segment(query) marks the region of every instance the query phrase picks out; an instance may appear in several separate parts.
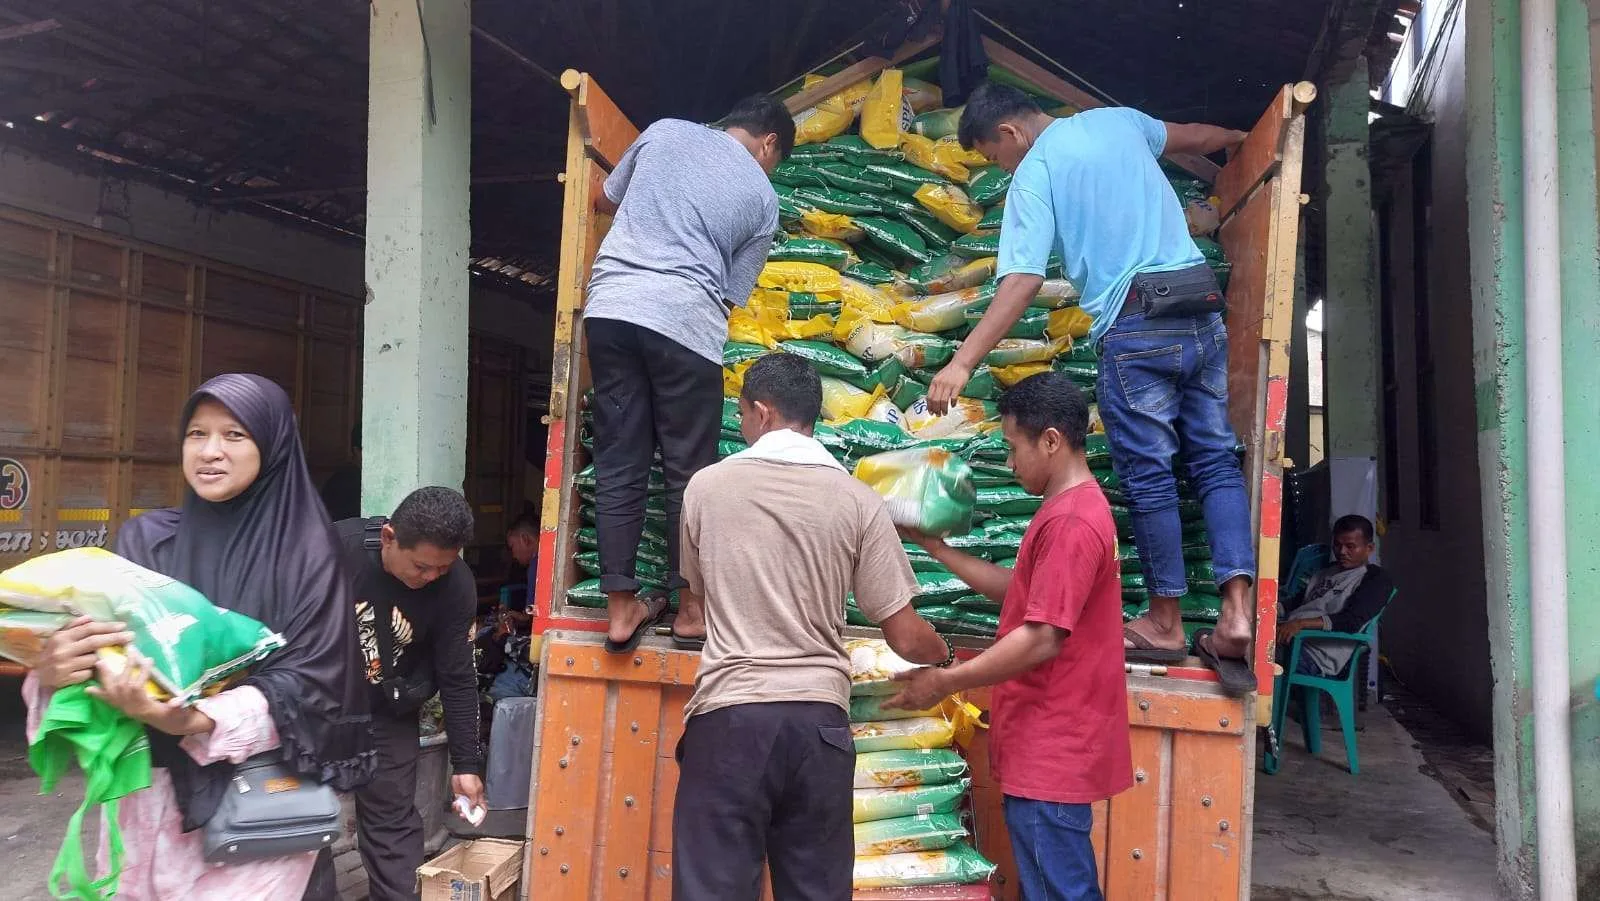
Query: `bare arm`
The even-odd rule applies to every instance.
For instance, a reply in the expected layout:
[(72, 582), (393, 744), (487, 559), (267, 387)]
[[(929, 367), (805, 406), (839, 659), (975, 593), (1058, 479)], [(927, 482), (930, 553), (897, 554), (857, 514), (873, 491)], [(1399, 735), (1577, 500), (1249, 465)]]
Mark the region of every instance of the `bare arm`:
[(888, 645), (896, 654), (908, 661), (926, 666), (943, 664), (949, 656), (950, 648), (945, 639), (937, 634), (933, 627), (917, 613), (912, 606), (907, 605), (879, 624)]
[(929, 389), (928, 400), (930, 411), (941, 415), (946, 412), (964, 387), (972, 372), (1005, 336), (1021, 317), (1039, 291), (1044, 281), (1042, 276), (1017, 272), (1004, 278), (997, 289), (994, 299), (971, 334), (963, 342), (951, 362), (936, 376)]
[(925, 668), (902, 674), (895, 679), (904, 687), (885, 706), (896, 709), (915, 710), (927, 709), (953, 693), (1000, 683), (1032, 670), (1057, 656), (1068, 633), (1064, 630), (1045, 623), (1027, 622), (1008, 634), (978, 656), (945, 669)]
[(997, 603), (1003, 602), (1014, 574), (1011, 570), (949, 546), (942, 540), (924, 536), (908, 534), (909, 538), (928, 551), (931, 556), (978, 593)]
[(1167, 122), (1165, 126), (1167, 134), (1165, 154), (1189, 154), (1208, 155), (1221, 150), (1232, 148), (1242, 143), (1248, 136), (1245, 132), (1204, 124), (1179, 124)]

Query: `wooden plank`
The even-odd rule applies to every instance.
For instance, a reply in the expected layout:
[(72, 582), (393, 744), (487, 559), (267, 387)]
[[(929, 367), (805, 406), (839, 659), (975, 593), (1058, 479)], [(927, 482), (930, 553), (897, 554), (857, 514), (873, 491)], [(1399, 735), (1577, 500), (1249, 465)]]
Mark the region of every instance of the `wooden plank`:
[(638, 137), (639, 131), (600, 87), (590, 74), (567, 69), (561, 76), (561, 84), (574, 97), (574, 108), (586, 153), (609, 170), (615, 168), (626, 151)]
[(552, 673), (559, 676), (620, 682), (683, 686), (692, 686), (699, 661), (699, 653), (673, 649), (660, 637), (650, 636), (631, 654), (620, 655), (607, 653), (595, 643), (581, 643), (559, 640), (553, 641), (549, 665)]
[(583, 897), (592, 880), (594, 858), (593, 853), (599, 819), (596, 807), (602, 781), (602, 760), (607, 688), (604, 682), (555, 676), (545, 680), (541, 693), (540, 745), (544, 751), (535, 762), (537, 773), (537, 798), (529, 846), (532, 857), (531, 884), (562, 897)]
[(1284, 129), (1290, 117), (1294, 85), (1285, 85), (1274, 98), (1242, 144), (1234, 153), (1216, 179), (1214, 193), (1221, 201), (1218, 212), (1224, 217), (1233, 212), (1255, 187), (1272, 174), (1281, 160)]
[(671, 852), (651, 851), (649, 855), (649, 867), (647, 896), (650, 901), (670, 901), (672, 885), (671, 876)]
[[(1042, 93), (1058, 98), (1084, 110), (1104, 107), (1106, 104), (1079, 88), (1069, 83), (1010, 48), (989, 37), (983, 37), (983, 44), (991, 62), (1007, 70)], [(1219, 168), (1216, 164), (1201, 156), (1185, 154), (1168, 154), (1166, 159), (1209, 184), (1217, 180)]]
[(1171, 735), (1161, 730), (1134, 727), (1130, 735), (1135, 773), (1135, 786), (1111, 800), (1110, 827), (1105, 857), (1103, 892), (1109, 897), (1136, 899), (1166, 898), (1165, 868), (1166, 857), (1162, 834), (1171, 802), (1165, 793), (1171, 786), (1164, 774), (1170, 763)]
[(1184, 897), (1230, 899), (1239, 897), (1247, 867), (1241, 842), (1249, 829), (1247, 812), (1243, 809), (1245, 742), (1254, 742), (1254, 736), (1209, 735), (1179, 731), (1172, 734), (1172, 765), (1170, 875), (1171, 885), (1193, 887), (1199, 894), (1184, 893)]
[(1091, 804), (1092, 822), (1090, 836), (1093, 849), (1098, 881), (1102, 894), (1104, 894), (1108, 875), (1108, 861), (1107, 850), (1109, 845), (1110, 801), (1100, 801)]
[(903, 62), (937, 44), (942, 38), (942, 31), (936, 31), (926, 38), (903, 45), (889, 58), (871, 57), (857, 62), (811, 87), (803, 89), (785, 100), (785, 106), (792, 115), (814, 106), (821, 101), (864, 80), (874, 77), (885, 69)]
[(598, 869), (594, 886), (599, 898), (644, 901), (648, 894), (647, 870), (653, 811), (656, 803), (655, 788), (662, 690), (659, 685), (625, 682), (617, 687), (616, 701), (608, 724), (607, 785), (602, 792), (601, 813), (604, 823), (602, 845), (597, 849)]
[(1271, 191), (1257, 191), (1223, 225), (1217, 236), (1233, 268), (1227, 292), (1228, 307), (1227, 322), (1230, 346), (1229, 406), (1230, 420), (1238, 436), (1253, 450), (1264, 440), (1259, 410), (1263, 388), (1264, 349), (1262, 345), (1266, 310), (1271, 300), (1267, 288), (1271, 243), (1270, 233), (1274, 217)]
[(1172, 689), (1165, 686), (1131, 687), (1129, 691), (1129, 720), (1135, 728), (1178, 730), (1207, 733), (1242, 734), (1244, 727), (1243, 703), (1240, 699), (1227, 697), (1218, 690), (1211, 694)]

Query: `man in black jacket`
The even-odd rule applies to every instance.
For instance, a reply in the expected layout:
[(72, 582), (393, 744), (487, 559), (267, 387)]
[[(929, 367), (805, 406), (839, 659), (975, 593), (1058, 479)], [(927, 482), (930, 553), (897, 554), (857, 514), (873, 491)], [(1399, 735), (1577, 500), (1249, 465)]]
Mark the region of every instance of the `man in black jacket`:
[[(443, 703), (453, 777), (451, 789), (477, 807), (484, 804), (484, 755), (480, 740), (478, 697), (470, 632), (477, 604), (474, 576), (458, 556), (472, 536), (475, 515), (462, 494), (444, 487), (425, 487), (407, 496), (389, 518), (347, 519), (333, 525), (342, 546), (346, 575), (353, 583), (359, 639), (373, 693), (373, 725), (379, 764), (373, 781), (356, 793), (358, 842), (373, 901), (413, 901), (417, 898), (415, 869), (424, 861), (423, 822), (415, 807), (420, 706), (437, 691)], [(326, 853), (311, 881), (318, 888), (333, 869)]]
[[(1335, 522), (1332, 551), (1336, 564), (1314, 574), (1304, 589), (1282, 605), (1277, 637), (1280, 646), (1279, 659), (1287, 665), (1287, 649), (1295, 635), (1306, 629), (1356, 633), (1384, 609), (1394, 589), (1393, 583), (1381, 567), (1368, 562), (1375, 551), (1375, 534), (1372, 522), (1361, 515), (1346, 515)], [(1355, 646), (1348, 641), (1328, 640), (1306, 640), (1298, 666), (1302, 674), (1329, 677), (1337, 676), (1348, 664)]]

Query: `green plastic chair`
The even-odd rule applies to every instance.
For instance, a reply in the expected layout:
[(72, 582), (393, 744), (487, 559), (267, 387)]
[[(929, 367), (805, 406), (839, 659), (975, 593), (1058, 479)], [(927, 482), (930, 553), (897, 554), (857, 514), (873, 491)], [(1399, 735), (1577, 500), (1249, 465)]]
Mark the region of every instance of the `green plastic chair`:
[[(1315, 756), (1321, 752), (1321, 734), (1319, 692), (1325, 693), (1334, 701), (1343, 734), (1349, 770), (1353, 776), (1360, 774), (1355, 723), (1358, 681), (1364, 678), (1363, 656), (1375, 650), (1378, 623), (1397, 592), (1392, 591), (1383, 608), (1356, 633), (1306, 629), (1296, 634), (1292, 641), (1284, 672), (1276, 678), (1273, 697), (1272, 734), (1281, 746), (1275, 752), (1270, 745), (1263, 759), (1263, 770), (1270, 775), (1278, 771), (1282, 750), (1281, 745), (1291, 692), (1300, 688), (1302, 702), (1302, 724), (1307, 751)], [(1296, 672), (1305, 640), (1342, 640), (1356, 643), (1355, 651), (1342, 672), (1334, 677), (1312, 676)]]

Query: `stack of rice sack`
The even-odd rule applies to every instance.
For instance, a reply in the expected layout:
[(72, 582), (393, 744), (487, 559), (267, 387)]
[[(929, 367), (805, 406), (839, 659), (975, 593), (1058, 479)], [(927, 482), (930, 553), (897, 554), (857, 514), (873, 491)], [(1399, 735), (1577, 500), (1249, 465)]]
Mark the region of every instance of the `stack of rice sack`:
[(851, 726), (857, 753), (853, 803), (855, 854), (854, 889), (963, 885), (987, 882), (996, 867), (972, 846), (963, 807), (971, 782), (965, 760), (952, 748), (959, 734), (971, 730), (965, 709), (955, 698), (929, 711), (885, 710), (882, 705), (896, 690), (892, 675), (913, 668), (878, 639), (848, 640), (852, 674)]
[[(961, 110), (940, 108), (939, 88), (899, 70), (886, 70), (877, 79), (847, 89), (796, 115), (797, 147), (771, 176), (779, 199), (781, 227), (748, 305), (733, 311), (724, 357), (723, 457), (742, 448), (736, 401), (747, 367), (765, 353), (793, 353), (808, 359), (823, 376), (823, 413), (816, 435), (848, 469), (885, 452), (945, 453), (967, 464), (975, 491), (973, 521), (943, 530), (953, 545), (1006, 566), (1015, 558), (1024, 531), (1041, 502), (1020, 489), (1008, 467), (995, 402), (1006, 389), (1032, 374), (1053, 370), (1066, 373), (1093, 398), (1100, 367), (1087, 338), (1092, 321), (1078, 306), (1078, 294), (1054, 259), (1035, 303), (976, 370), (955, 408), (942, 417), (930, 414), (925, 400), (929, 382), (950, 359), (993, 300), (1001, 221), (1010, 176), (959, 146), (954, 134)], [(994, 636), (999, 609), (914, 546), (906, 545), (923, 589), (915, 600), (920, 612), (946, 634)], [(1110, 465), (1096, 407), (1091, 407), (1091, 459), (1117, 513), (1124, 563), (1124, 599), (1131, 617), (1147, 599), (1124, 502)], [(1191, 230), (1224, 284), (1229, 272), (1220, 247), (1205, 236), (1217, 227), (1217, 214), (1202, 182), (1172, 170), (1168, 174), (1187, 209)], [(1197, 502), (1184, 504), (1194, 589), (1210, 590), (1188, 605), (1197, 621), (1219, 608)], [(664, 557), (664, 510), (653, 492), (641, 554), (641, 582), (660, 577), (652, 563)], [(568, 596), (575, 603), (604, 603), (596, 582), (585, 582)], [(580, 474), (579, 487), (588, 514), (593, 481)], [(579, 567), (597, 574), (597, 559), (580, 552)], [(579, 532), (579, 545), (592, 545), (593, 533)], [(867, 624), (851, 606), (846, 610), (852, 622)], [(918, 74), (936, 71), (936, 63), (919, 65)], [(1060, 105), (1041, 97), (1046, 109)]]

